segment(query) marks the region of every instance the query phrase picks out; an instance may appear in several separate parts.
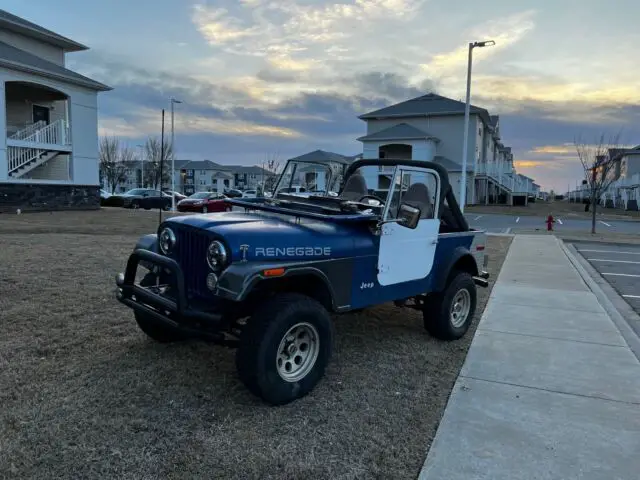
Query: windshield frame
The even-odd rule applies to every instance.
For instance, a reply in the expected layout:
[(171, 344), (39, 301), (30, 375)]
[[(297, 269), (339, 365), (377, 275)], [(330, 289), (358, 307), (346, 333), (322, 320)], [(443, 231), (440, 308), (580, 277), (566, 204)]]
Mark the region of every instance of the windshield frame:
[[(327, 176), (325, 182), (325, 187), (323, 192), (314, 191), (314, 194), (328, 196), (330, 191), (330, 187), (333, 183), (334, 177), (334, 172), (330, 165), (332, 163), (340, 164), (340, 162), (325, 162), (309, 160), (301, 160), (289, 159), (279, 176), (277, 181), (271, 192), (274, 198), (279, 194), (293, 195), (297, 195), (297, 192), (277, 192), (281, 188), (291, 189), (294, 185), (294, 179), (299, 165), (316, 165), (321, 166)], [(290, 174), (291, 177), (287, 186), (284, 178), (291, 164), (293, 164), (293, 170)], [(347, 165), (343, 165), (343, 175)], [(306, 193), (312, 192), (305, 187)]]

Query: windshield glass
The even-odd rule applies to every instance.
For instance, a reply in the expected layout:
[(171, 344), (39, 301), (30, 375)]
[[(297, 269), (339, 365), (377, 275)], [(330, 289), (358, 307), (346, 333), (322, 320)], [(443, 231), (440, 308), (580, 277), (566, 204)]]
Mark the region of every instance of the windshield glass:
[(138, 188), (139, 189), (134, 189), (130, 190), (125, 193), (127, 195), (141, 195), (147, 192), (147, 190)]
[(338, 192), (346, 164), (335, 162), (328, 162), (288, 161), (279, 179), (273, 194), (283, 193), (307, 195), (311, 194), (316, 195), (329, 195)]
[(193, 194), (188, 198), (195, 199), (204, 199), (210, 197), (212, 194), (209, 192), (198, 192)]

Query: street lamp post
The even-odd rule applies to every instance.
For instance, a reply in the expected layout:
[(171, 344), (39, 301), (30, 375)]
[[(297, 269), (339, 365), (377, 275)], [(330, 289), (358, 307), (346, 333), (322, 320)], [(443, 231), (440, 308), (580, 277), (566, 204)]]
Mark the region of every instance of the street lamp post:
[(175, 158), (174, 135), (174, 104), (182, 102), (172, 97), (170, 98), (171, 105), (171, 155), (172, 159), (171, 168), (172, 192), (171, 194), (172, 198), (172, 211), (175, 211)]
[(463, 145), (462, 172), (461, 178), (460, 205), (461, 211), (464, 212), (464, 208), (466, 201), (466, 180), (467, 166), (468, 144), (469, 116), (470, 118), (470, 93), (471, 81), (472, 59), (472, 54), (473, 48), (490, 46), (495, 45), (495, 41), (491, 40), (488, 41), (469, 43), (468, 58), (467, 84), (466, 91), (466, 98), (464, 124)]
[(139, 144), (135, 146), (139, 148), (140, 148), (140, 152), (141, 170), (141, 183), (140, 187), (144, 189), (144, 165), (143, 150), (144, 146), (140, 144)]

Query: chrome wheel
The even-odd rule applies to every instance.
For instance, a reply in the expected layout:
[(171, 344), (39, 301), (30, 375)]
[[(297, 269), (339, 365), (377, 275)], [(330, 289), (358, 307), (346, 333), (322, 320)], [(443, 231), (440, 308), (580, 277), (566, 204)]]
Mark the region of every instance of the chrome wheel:
[(462, 289), (455, 294), (450, 311), (450, 321), (455, 328), (462, 326), (466, 321), (470, 311), (471, 305), (471, 296), (468, 290)]
[(315, 327), (309, 323), (299, 323), (290, 328), (283, 337), (279, 345), (277, 352), (276, 365), (278, 373), (282, 379), (288, 382), (296, 382), (302, 379), (311, 371), (315, 364), (319, 353), (319, 334)]

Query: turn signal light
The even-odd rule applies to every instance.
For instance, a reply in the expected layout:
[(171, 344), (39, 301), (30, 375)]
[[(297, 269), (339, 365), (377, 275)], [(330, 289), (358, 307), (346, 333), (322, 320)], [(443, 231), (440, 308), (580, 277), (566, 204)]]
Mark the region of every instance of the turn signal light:
[(285, 268), (277, 268), (273, 269), (268, 269), (263, 271), (263, 275), (267, 277), (282, 276), (285, 272)]

